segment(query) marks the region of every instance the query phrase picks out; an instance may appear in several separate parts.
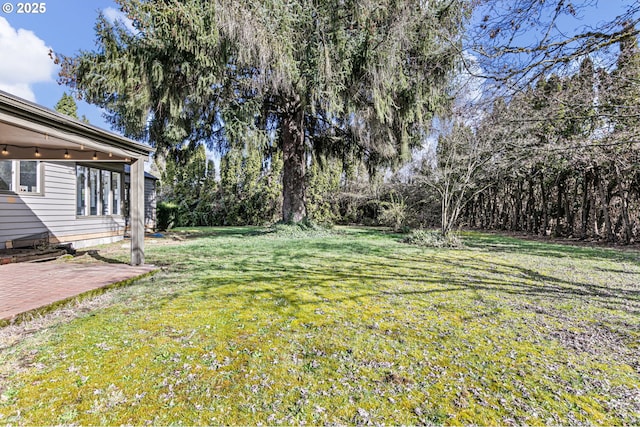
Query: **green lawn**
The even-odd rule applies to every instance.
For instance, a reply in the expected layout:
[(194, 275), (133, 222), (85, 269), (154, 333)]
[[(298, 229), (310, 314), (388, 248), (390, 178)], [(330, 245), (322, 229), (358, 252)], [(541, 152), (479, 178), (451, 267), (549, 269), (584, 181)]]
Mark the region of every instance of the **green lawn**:
[[(147, 243), (147, 261), (166, 266), (156, 275), (98, 297), (100, 304), (86, 301), (76, 308), (74, 315), (48, 321), (4, 328), (0, 334), (0, 424), (233, 424), (548, 424), (640, 424), (640, 258), (637, 252), (564, 246), (477, 233), (464, 233), (465, 249), (428, 249), (401, 243), (401, 236), (370, 229), (347, 228), (331, 234), (274, 233), (258, 227), (191, 230), (183, 240), (161, 239)], [(100, 248), (104, 258), (127, 259), (121, 244)]]

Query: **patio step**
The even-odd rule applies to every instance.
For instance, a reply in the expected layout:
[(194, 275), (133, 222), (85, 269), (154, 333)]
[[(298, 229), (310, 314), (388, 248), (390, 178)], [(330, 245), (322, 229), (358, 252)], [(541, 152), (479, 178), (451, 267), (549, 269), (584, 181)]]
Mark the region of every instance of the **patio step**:
[(50, 249), (35, 250), (31, 249), (18, 249), (2, 251), (0, 253), (0, 265), (24, 262), (34, 262), (52, 260), (57, 258), (67, 253), (66, 249), (56, 248)]

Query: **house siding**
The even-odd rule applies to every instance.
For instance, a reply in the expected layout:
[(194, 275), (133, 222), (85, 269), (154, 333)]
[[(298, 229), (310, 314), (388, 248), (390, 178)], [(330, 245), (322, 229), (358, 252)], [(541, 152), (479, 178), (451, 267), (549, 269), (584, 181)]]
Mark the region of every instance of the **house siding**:
[(156, 182), (155, 179), (145, 178), (145, 183), (144, 187), (145, 197), (144, 196), (145, 202), (145, 228), (152, 230), (156, 229), (156, 190), (155, 186)]
[[(157, 196), (156, 183), (157, 179), (150, 174), (145, 173), (144, 186), (144, 219), (145, 229), (148, 231), (154, 231), (156, 227), (156, 218)], [(130, 185), (130, 176), (128, 172), (128, 168), (125, 167), (125, 183), (127, 189)]]
[(76, 217), (76, 164), (71, 162), (41, 162), (41, 194), (0, 193), (0, 249), (5, 248), (7, 242), (48, 231), (51, 242), (64, 243), (73, 242), (75, 247), (82, 247), (82, 241), (100, 242), (113, 241), (123, 238), (125, 224), (124, 217), (117, 215)]

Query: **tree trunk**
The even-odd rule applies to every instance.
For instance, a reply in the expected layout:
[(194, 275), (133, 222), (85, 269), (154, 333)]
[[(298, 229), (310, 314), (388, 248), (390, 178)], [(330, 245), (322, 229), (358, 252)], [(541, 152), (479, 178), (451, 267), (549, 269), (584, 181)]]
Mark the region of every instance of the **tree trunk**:
[(605, 188), (605, 184), (600, 174), (596, 173), (597, 188), (599, 192), (599, 194), (601, 201), (601, 211), (604, 219), (606, 235), (606, 239), (609, 241), (615, 241), (609, 210), (609, 199), (607, 190)]
[(524, 228), (523, 226), (524, 222), (523, 213), (523, 183), (522, 179), (518, 179), (516, 183), (516, 196), (514, 218), (514, 227), (513, 227), (515, 231), (520, 231)]
[(479, 213), (479, 224), (478, 224), (481, 229), (486, 229), (487, 227), (487, 212), (486, 199), (485, 195), (486, 189), (485, 192), (481, 193), (479, 196), (479, 207), (478, 205)]
[(491, 212), (491, 224), (489, 228), (494, 229), (498, 228), (499, 222), (499, 217), (497, 195), (498, 190), (495, 188), (492, 189)]
[(630, 244), (632, 237), (632, 228), (629, 213), (628, 200), (628, 196), (629, 192), (624, 188), (621, 192), (622, 205), (621, 214), (623, 223), (623, 227), (624, 233), (623, 232), (624, 240), (624, 244)]
[(567, 189), (567, 193), (565, 197), (565, 212), (566, 222), (565, 226), (566, 228), (566, 232), (569, 237), (573, 237), (574, 233), (576, 229), (575, 225), (575, 220), (577, 212), (578, 207), (578, 194), (579, 188), (577, 179), (572, 178), (566, 182), (572, 183), (571, 190)]
[(587, 235), (587, 231), (589, 215), (591, 208), (590, 185), (590, 175), (588, 171), (584, 173), (583, 183), (582, 206), (581, 214), (581, 218), (580, 239), (586, 239)]
[(305, 174), (306, 168), (305, 145), (305, 139), (303, 119), (303, 111), (297, 103), (292, 112), (282, 118), (281, 138), (283, 157), (283, 194), (282, 217), (284, 222), (292, 222), (296, 223), (302, 221), (306, 216), (305, 195), (306, 191)]
[(556, 183), (557, 198), (556, 199), (555, 226), (552, 234), (556, 237), (564, 236), (565, 232), (564, 227), (562, 220), (564, 216), (564, 198), (566, 197), (565, 192), (565, 180), (564, 173), (561, 172), (557, 178)]
[(449, 200), (448, 200), (446, 192), (442, 195), (441, 208), (441, 235), (446, 236), (449, 231), (448, 214), (449, 207), (448, 204)]
[(526, 215), (527, 221), (527, 231), (530, 233), (537, 233), (538, 231), (537, 211), (535, 207), (534, 182), (532, 178), (528, 178), (528, 195)]
[(547, 231), (549, 228), (549, 221), (548, 212), (547, 205), (548, 207), (546, 189), (544, 183), (544, 177), (541, 173), (540, 180), (541, 199), (542, 204), (543, 224), (542, 234), (547, 236)]
[(622, 174), (618, 165), (616, 165), (615, 169), (617, 177), (617, 181), (621, 200), (621, 210), (620, 215), (622, 220), (623, 228), (623, 242), (626, 244), (630, 244), (632, 237), (632, 228), (629, 213), (629, 196), (628, 185), (624, 182), (624, 178)]

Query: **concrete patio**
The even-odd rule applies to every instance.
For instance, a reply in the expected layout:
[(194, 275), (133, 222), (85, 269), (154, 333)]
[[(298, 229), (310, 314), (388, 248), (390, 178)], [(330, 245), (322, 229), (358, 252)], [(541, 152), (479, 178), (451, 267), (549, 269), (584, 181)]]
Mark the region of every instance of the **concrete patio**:
[(150, 265), (132, 266), (125, 264), (95, 263), (80, 264), (76, 263), (42, 262), (44, 263), (20, 263), (0, 265), (0, 322), (9, 321), (19, 315), (37, 309), (42, 308), (59, 301), (63, 301), (94, 290), (136, 278), (159, 268)]

